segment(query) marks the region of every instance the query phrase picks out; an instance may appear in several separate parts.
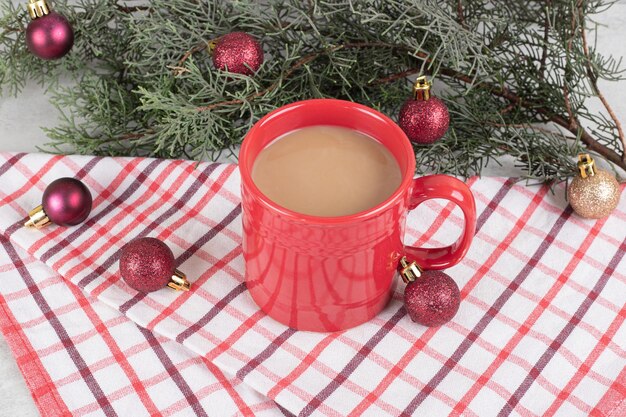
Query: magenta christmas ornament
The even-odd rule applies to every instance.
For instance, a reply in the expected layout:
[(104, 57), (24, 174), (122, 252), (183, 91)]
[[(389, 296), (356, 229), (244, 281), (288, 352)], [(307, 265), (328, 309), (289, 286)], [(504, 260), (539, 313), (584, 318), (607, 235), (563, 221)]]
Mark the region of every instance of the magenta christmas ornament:
[(404, 256), (400, 262), (400, 275), (406, 284), (404, 295), (405, 308), (413, 321), (428, 327), (435, 327), (443, 325), (452, 319), (458, 311), (460, 303), (460, 291), (457, 285), (451, 277), (441, 271), (424, 271), (414, 262), (409, 263)]
[(190, 285), (184, 273), (176, 269), (174, 255), (168, 246), (157, 238), (146, 237), (134, 240), (123, 247), (119, 262), (120, 274), (127, 284), (134, 289), (141, 292), (152, 292), (167, 286), (176, 290), (189, 291)]
[(440, 99), (431, 95), (430, 91), (432, 83), (424, 76), (417, 78), (413, 88), (414, 96), (405, 102), (400, 111), (399, 116), (399, 124), (410, 140), (415, 143), (420, 144), (431, 144), (442, 138), (448, 129), (449, 125), (449, 113), (446, 104)]
[(252, 75), (257, 71), (263, 62), (263, 50), (259, 42), (252, 36), (243, 32), (232, 32), (218, 39), (212, 52), (212, 57), (214, 65), (218, 69), (245, 75)]
[(84, 221), (90, 213), (92, 206), (92, 197), (87, 187), (80, 181), (73, 178), (66, 177), (55, 180), (46, 187), (42, 199), (42, 204), (29, 212), (29, 220), (24, 224), (27, 227), (41, 228), (53, 223), (63, 226), (71, 226), (76, 225)]
[(28, 8), (29, 14), (32, 20), (27, 26), (25, 36), (28, 49), (36, 56), (45, 60), (51, 60), (58, 59), (66, 55), (72, 47), (74, 42), (74, 33), (71, 25), (64, 16), (50, 10), (45, 0), (29, 0)]

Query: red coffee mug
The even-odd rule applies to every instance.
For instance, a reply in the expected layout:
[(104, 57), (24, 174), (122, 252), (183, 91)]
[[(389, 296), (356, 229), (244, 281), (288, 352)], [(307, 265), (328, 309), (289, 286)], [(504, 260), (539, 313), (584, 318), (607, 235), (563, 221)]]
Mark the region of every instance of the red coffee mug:
[[(413, 179), (415, 168), (415, 155), (410, 142), (402, 130), (388, 117), (364, 105), (333, 99), (317, 99), (298, 102), (276, 109), (257, 122), (246, 135), (240, 150), (239, 162), (242, 184), (243, 250), (246, 270), (245, 277), (250, 294), (263, 311), (278, 321), (296, 329), (316, 331), (339, 331), (366, 322), (382, 310), (389, 300), (394, 288), (396, 268), (402, 255), (426, 269), (443, 269), (458, 263), (468, 250), (475, 231), (476, 214), (474, 198), (469, 188), (457, 178), (443, 175), (434, 175)], [(298, 213), (274, 203), (257, 188), (252, 179), (251, 172), (256, 156), (273, 140), (290, 131), (313, 125), (334, 125), (356, 130), (377, 139), (395, 156), (403, 175), (401, 185), (387, 200), (368, 210), (351, 215), (335, 217), (319, 217)], [(402, 245), (407, 213), (425, 200), (433, 198), (447, 199), (457, 204), (464, 213), (465, 223), (463, 233), (454, 244), (441, 248), (419, 248)]]

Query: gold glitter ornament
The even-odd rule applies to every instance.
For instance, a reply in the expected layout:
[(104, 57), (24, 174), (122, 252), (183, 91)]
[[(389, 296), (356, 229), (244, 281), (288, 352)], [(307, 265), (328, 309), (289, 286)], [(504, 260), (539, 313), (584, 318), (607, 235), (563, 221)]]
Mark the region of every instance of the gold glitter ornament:
[(568, 189), (569, 202), (576, 214), (584, 218), (593, 219), (599, 219), (608, 216), (615, 208), (618, 204), (620, 196), (620, 191), (618, 183), (614, 176), (607, 172), (596, 168), (594, 161), (588, 154), (580, 154), (579, 157), (578, 167), (580, 172), (572, 181)]

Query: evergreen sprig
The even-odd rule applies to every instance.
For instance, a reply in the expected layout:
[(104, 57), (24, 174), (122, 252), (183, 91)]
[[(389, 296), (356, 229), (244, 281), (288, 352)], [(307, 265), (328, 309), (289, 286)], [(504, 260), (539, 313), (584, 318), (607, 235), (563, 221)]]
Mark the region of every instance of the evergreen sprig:
[[(122, 2), (101, 0), (57, 1), (51, 7), (68, 17), (75, 29), (76, 41), (72, 52), (62, 60), (47, 63), (32, 56), (25, 48), (24, 31), (29, 19), (24, 9), (3, 1), (0, 22), (0, 85), (5, 93), (17, 94), (28, 79), (34, 79), (50, 89), (52, 100), (63, 116), (60, 126), (45, 129), (52, 140), (50, 149), (105, 155), (145, 155), (174, 158), (213, 159), (225, 151), (232, 152), (253, 123), (269, 111), (293, 101), (317, 97), (335, 97), (363, 103), (394, 117), (410, 93), (411, 76), (424, 73), (436, 78), (437, 92), (446, 102), (451, 114), (451, 126), (445, 138), (431, 146), (415, 146), (419, 170), (468, 176), (479, 172), (493, 159), (509, 154), (525, 170), (527, 178), (562, 181), (573, 174), (573, 157), (584, 148), (626, 171), (625, 139), (623, 129), (597, 85), (598, 80), (624, 80), (621, 62), (596, 50), (589, 38), (596, 29), (591, 17), (608, 9), (612, 1), (558, 0), (461, 1), (331, 0), (208, 1), (168, 0)], [(267, 57), (259, 72), (251, 77), (214, 70), (209, 53), (209, 42), (232, 31), (245, 31), (259, 38)], [(599, 98), (607, 112), (598, 114), (588, 110), (589, 99)], [(59, 80), (69, 76), (75, 81), (69, 88), (59, 84)]]

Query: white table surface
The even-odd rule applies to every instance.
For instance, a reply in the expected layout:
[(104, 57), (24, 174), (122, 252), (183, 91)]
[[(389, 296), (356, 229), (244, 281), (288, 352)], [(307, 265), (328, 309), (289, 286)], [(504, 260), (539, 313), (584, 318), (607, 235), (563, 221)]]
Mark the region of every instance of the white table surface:
[[(37, 147), (45, 144), (48, 140), (40, 128), (44, 126), (54, 126), (57, 122), (57, 112), (49, 103), (42, 89), (38, 85), (28, 84), (18, 97), (0, 97), (0, 151), (14, 151), (37, 152)], [(0, 417), (11, 416), (34, 417), (39, 415), (21, 374), (3, 337), (0, 337)], [(600, 15), (599, 22), (606, 26), (600, 27), (598, 37), (598, 48), (600, 52), (626, 58), (626, 0), (621, 0), (607, 13)], [(616, 83), (601, 83), (600, 87), (626, 130), (626, 80)], [(509, 161), (503, 159), (503, 167), (491, 166), (482, 175), (507, 176), (514, 176), (517, 172)], [(594, 103), (593, 109), (600, 109), (600, 103)]]

